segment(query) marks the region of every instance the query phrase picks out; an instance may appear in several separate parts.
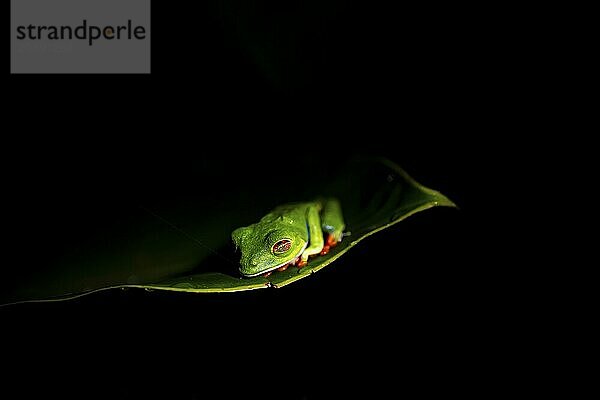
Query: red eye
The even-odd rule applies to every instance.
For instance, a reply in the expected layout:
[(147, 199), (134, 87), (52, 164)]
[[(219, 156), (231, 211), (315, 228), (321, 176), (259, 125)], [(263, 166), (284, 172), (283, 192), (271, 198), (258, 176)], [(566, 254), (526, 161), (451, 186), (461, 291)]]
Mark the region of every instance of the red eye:
[(275, 254), (282, 254), (290, 250), (291, 246), (292, 243), (290, 239), (282, 239), (277, 242), (273, 245), (272, 252)]

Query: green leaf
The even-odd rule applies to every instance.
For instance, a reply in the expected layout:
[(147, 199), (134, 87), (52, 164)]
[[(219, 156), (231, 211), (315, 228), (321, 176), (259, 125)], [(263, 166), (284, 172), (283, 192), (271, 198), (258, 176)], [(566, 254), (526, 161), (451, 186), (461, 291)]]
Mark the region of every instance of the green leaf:
[[(27, 301), (48, 301), (72, 298), (102, 290), (118, 288), (138, 288), (198, 293), (231, 292), (285, 286), (302, 279), (330, 265), (365, 238), (393, 225), (418, 212), (437, 206), (455, 207), (454, 203), (440, 193), (418, 183), (396, 164), (384, 159), (360, 159), (341, 165), (336, 171), (322, 172), (319, 166), (302, 166), (299, 176), (315, 176), (300, 189), (295, 181), (280, 185), (280, 190), (270, 190), (273, 181), (269, 176), (237, 182), (236, 191), (239, 195), (222, 195), (213, 192), (214, 201), (201, 203), (198, 198), (176, 199), (172, 203), (138, 207), (128, 223), (115, 229), (105, 236), (63, 257), (47, 272), (13, 290), (11, 296), (1, 303)], [(312, 258), (304, 269), (291, 267), (282, 272), (275, 272), (269, 277), (241, 278), (236, 268), (239, 256), (231, 242), (231, 232), (238, 227), (253, 223), (272, 208), (284, 202), (310, 199), (318, 196), (334, 196), (340, 199), (347, 227), (347, 237), (327, 255)]]

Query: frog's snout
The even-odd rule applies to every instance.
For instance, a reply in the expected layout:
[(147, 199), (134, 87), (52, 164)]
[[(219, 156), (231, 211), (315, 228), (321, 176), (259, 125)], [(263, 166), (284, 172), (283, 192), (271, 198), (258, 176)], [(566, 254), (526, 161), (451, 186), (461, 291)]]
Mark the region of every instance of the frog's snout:
[(258, 260), (254, 258), (248, 258), (242, 259), (240, 261), (241, 266), (246, 269), (256, 267), (258, 264)]
[(252, 273), (255, 271), (257, 271), (259, 266), (261, 265), (260, 258), (255, 256), (256, 257), (250, 257), (245, 259), (241, 264), (241, 269), (245, 271), (247, 273)]

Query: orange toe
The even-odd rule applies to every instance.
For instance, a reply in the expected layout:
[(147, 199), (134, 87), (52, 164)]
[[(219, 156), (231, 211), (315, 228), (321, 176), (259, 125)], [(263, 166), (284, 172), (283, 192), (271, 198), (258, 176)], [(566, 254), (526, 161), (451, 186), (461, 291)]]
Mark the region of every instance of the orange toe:
[(338, 243), (334, 236), (332, 234), (328, 234), (327, 236), (327, 240), (326, 245), (327, 245), (331, 248), (336, 246)]

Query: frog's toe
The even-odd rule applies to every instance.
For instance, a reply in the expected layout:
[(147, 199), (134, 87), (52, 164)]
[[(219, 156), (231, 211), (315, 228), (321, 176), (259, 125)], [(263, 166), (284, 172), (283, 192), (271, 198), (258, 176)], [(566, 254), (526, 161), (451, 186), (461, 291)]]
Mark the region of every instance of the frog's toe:
[(286, 270), (290, 264), (288, 264), (290, 263), (286, 264), (278, 268), (277, 267), (277, 271), (281, 272)]
[(322, 249), (320, 253), (320, 255), (323, 255), (321, 256), (328, 254), (328, 253), (330, 250), (331, 246), (329, 244), (325, 244)]
[(336, 247), (339, 242), (336, 238), (334, 234), (327, 234), (327, 237), (325, 246), (331, 248)]

